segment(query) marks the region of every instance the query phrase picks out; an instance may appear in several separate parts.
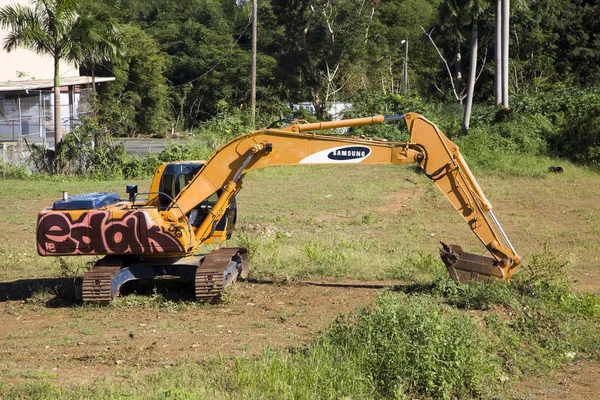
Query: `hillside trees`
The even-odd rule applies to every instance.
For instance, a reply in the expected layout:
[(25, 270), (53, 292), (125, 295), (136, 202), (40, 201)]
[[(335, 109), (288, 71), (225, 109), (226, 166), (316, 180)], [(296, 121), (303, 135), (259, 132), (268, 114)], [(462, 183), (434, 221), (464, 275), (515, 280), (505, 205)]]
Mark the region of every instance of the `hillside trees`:
[[(406, 39), (410, 44), (407, 64), (411, 95), (418, 95), (426, 99), (445, 101), (454, 97), (444, 65), (421, 28), (430, 34), (446, 60), (462, 59), (451, 67), (462, 76), (456, 81), (464, 90), (467, 86), (461, 79), (469, 74), (480, 74), (473, 97), (478, 103), (493, 104), (494, 64), (462, 65), (462, 60), (480, 61), (491, 53), (494, 41), (496, 0), (454, 0), (449, 2), (414, 0), (260, 0), (258, 4), (258, 114), (279, 114), (282, 106), (291, 102), (312, 101), (321, 117), (325, 117), (325, 105), (331, 101), (344, 101), (382, 95), (408, 95), (398, 89), (403, 86), (404, 48), (399, 42)], [(130, 85), (109, 93), (113, 99), (143, 97), (142, 89), (159, 81), (162, 88), (157, 90), (167, 102), (160, 104), (162, 128), (193, 129), (202, 121), (236, 110), (243, 116), (249, 104), (251, 43), (250, 6), (240, 10), (233, 0), (147, 0), (107, 0), (96, 4), (123, 22), (135, 26), (155, 43), (149, 48), (163, 55), (156, 68), (166, 80), (150, 79), (142, 85)], [(530, 90), (544, 90), (557, 84), (584, 86), (596, 84), (600, 79), (599, 3), (569, 0), (529, 0), (527, 8), (516, 10), (521, 1), (511, 1), (510, 56), (510, 94), (524, 93)], [(158, 131), (134, 123), (126, 131), (145, 133)], [(476, 57), (470, 43), (476, 37), (480, 56)], [(442, 10), (454, 7), (453, 14)]]
[(272, 4), (279, 23), (284, 29), (280, 38), (284, 53), (279, 56), (279, 66), (286, 69), (286, 80), (297, 98), (308, 96), (314, 105), (318, 119), (324, 117), (327, 102), (333, 100), (353, 76), (351, 65), (360, 59), (368, 41), (368, 31), (372, 24), (375, 4), (371, 1), (357, 2), (335, 2), (330, 0), (296, 1), (273, 0)]
[[(478, 27), (479, 21), (483, 14), (492, 7), (494, 0), (455, 0), (445, 2), (440, 8), (442, 20), (445, 25), (455, 29), (458, 34), (457, 53), (456, 61), (459, 68), (457, 72), (460, 73), (460, 65), (461, 59), (460, 52), (460, 48), (463, 37), (460, 33), (460, 28), (465, 25), (470, 26), (471, 30), (470, 36), (471, 36), (469, 72), (467, 85), (466, 102), (464, 106), (464, 114), (462, 128), (463, 133), (467, 133), (469, 129), (478, 63), (478, 57), (479, 35)], [(456, 82), (459, 86), (462, 78), (457, 76)], [(459, 100), (462, 104), (462, 94), (459, 88)]]
[[(401, 44), (401, 40), (407, 40), (410, 45), (408, 61), (409, 89), (415, 93), (426, 94), (433, 88), (432, 79), (438, 72), (437, 64), (438, 60), (437, 55), (423, 35), (421, 28), (432, 26), (437, 20), (437, 9), (441, 1), (437, 0), (425, 2), (418, 0), (405, 0), (401, 1), (383, 1), (377, 4), (375, 8), (374, 23), (369, 32), (370, 36), (366, 56), (362, 62), (363, 73), (366, 77), (368, 89), (386, 94), (400, 94), (401, 78), (403, 74), (404, 48)], [(350, 86), (348, 91), (351, 95), (359, 88)]]
[[(168, 1), (156, 6), (156, 19), (149, 30), (165, 52), (169, 54), (170, 63), (165, 73), (170, 85), (181, 100), (175, 108), (180, 120), (185, 122), (186, 127), (191, 127), (199, 120), (206, 120), (217, 113), (219, 100), (236, 107), (247, 102), (250, 85), (249, 78), (250, 53), (241, 49), (235, 38), (236, 19), (231, 15), (238, 12), (234, 1), (229, 5), (223, 2), (208, 0), (187, 2)], [(241, 26), (240, 33), (245, 28)]]
[(109, 66), (100, 72), (104, 75), (111, 75), (116, 77), (116, 81), (104, 87), (101, 97), (101, 121), (105, 123), (113, 134), (121, 136), (141, 133), (162, 136), (170, 129), (171, 109), (168, 97), (168, 88), (166, 79), (164, 75), (168, 61), (165, 54), (160, 51), (156, 42), (152, 37), (138, 27), (130, 25), (121, 25), (121, 35), (123, 42), (123, 54), (112, 61)]

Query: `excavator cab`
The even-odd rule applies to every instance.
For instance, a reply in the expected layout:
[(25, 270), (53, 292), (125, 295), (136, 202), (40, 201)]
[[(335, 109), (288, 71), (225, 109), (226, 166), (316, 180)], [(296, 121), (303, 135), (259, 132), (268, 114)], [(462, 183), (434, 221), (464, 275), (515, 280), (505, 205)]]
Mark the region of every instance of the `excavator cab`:
[[(189, 162), (175, 162), (169, 163), (164, 166), (158, 187), (158, 198), (161, 210), (165, 210), (173, 206), (173, 201), (188, 184), (200, 170), (204, 166), (204, 161), (193, 161)], [(237, 215), (237, 206), (235, 198), (234, 198), (221, 219), (217, 223), (211, 236), (214, 242), (219, 242), (230, 238), (236, 223)], [(188, 216), (188, 220), (190, 225), (197, 228), (209, 214), (221, 193), (223, 189), (220, 189), (198, 204), (198, 206), (191, 210)]]
[(160, 178), (159, 189), (159, 197), (160, 207), (164, 209), (168, 208), (172, 204), (173, 200), (197, 173), (203, 165), (202, 163), (190, 162), (173, 162), (166, 165)]

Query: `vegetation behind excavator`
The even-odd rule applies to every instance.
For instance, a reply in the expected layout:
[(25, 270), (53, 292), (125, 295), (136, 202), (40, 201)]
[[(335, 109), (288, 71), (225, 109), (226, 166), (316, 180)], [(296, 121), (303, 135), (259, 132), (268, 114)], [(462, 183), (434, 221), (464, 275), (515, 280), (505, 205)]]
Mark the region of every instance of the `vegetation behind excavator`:
[[(105, 255), (83, 278), (83, 300), (104, 303), (117, 297), (121, 286), (128, 281), (163, 276), (177, 276), (195, 279), (196, 299), (217, 300), (225, 288), (239, 277), (248, 275), (247, 249), (223, 247), (207, 254), (198, 253), (204, 244), (225, 242), (232, 234), (237, 214), (235, 195), (241, 190), (244, 174), (255, 169), (277, 165), (342, 164), (405, 164), (417, 163), (434, 182), (493, 257), (465, 253), (460, 246), (442, 244), (440, 254), (452, 278), (458, 281), (509, 279), (521, 262), (491, 209), (491, 205), (480, 188), (456, 146), (436, 126), (420, 115), (411, 113), (404, 116), (388, 117), (380, 116), (311, 124), (296, 122), (283, 128), (268, 128), (240, 136), (220, 148), (206, 162), (182, 162), (165, 164), (156, 169), (149, 193), (137, 193), (136, 185), (128, 185), (129, 200), (122, 200), (112, 193), (87, 193), (56, 201), (53, 207), (41, 211), (38, 220), (37, 234), (38, 252), (42, 256)], [(392, 122), (404, 118), (411, 138), (408, 142), (394, 142), (321, 135), (323, 131)]]

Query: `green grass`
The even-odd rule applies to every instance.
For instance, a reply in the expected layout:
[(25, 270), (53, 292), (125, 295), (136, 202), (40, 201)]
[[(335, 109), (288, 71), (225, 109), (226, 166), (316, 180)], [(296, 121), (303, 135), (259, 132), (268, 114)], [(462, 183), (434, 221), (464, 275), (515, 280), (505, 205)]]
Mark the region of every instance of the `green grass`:
[[(224, 357), (197, 363), (179, 359), (173, 366), (150, 372), (117, 365), (115, 376), (86, 385), (56, 383), (48, 370), (33, 371), (23, 384), (0, 386), (0, 397), (7, 398), (257, 398), (307, 399), (320, 398), (486, 398), (505, 395), (505, 387), (527, 375), (543, 373), (573, 359), (598, 358), (600, 343), (598, 304), (599, 285), (587, 285), (599, 276), (600, 257), (597, 253), (600, 211), (600, 177), (597, 172), (555, 159), (499, 154), (491, 161), (477, 160), (475, 153), (465, 154), (502, 224), (525, 263), (511, 284), (462, 286), (449, 281), (437, 253), (439, 240), (463, 245), (466, 251), (481, 253), (484, 248), (428, 179), (409, 167), (374, 166), (364, 167), (282, 167), (256, 171), (248, 175), (239, 196), (239, 227), (229, 245), (244, 245), (250, 249), (252, 279), (299, 280), (308, 278), (401, 279), (407, 284), (382, 294), (374, 305), (341, 317), (304, 346), (266, 349), (261, 356), (229, 358)], [(61, 189), (74, 193), (103, 190), (124, 194), (122, 181), (92, 182), (71, 179), (67, 182), (0, 180), (2, 240), (0, 244), (0, 281), (77, 276), (92, 258), (41, 258), (35, 251), (35, 223), (38, 210), (59, 198)], [(121, 308), (134, 308), (144, 312), (193, 311), (203, 308), (195, 303), (172, 301), (157, 292), (144, 296), (132, 295), (121, 298), (105, 311), (117, 315)], [(94, 337), (98, 331), (91, 320), (73, 320), (71, 328), (79, 335)], [(43, 308), (61, 293), (40, 289), (28, 302)], [(268, 329), (291, 318), (283, 311), (266, 322), (256, 321), (256, 327)], [(7, 302), (6, 312), (16, 315), (33, 312), (26, 303)], [(36, 336), (32, 331), (16, 331), (5, 339), (18, 340)], [(548, 165), (563, 165), (564, 174), (547, 174)], [(166, 321), (159, 329), (178, 330), (182, 325)], [(85, 316), (89, 308), (83, 307), (74, 307), (72, 313)], [(229, 294), (231, 302), (238, 301), (235, 291)]]

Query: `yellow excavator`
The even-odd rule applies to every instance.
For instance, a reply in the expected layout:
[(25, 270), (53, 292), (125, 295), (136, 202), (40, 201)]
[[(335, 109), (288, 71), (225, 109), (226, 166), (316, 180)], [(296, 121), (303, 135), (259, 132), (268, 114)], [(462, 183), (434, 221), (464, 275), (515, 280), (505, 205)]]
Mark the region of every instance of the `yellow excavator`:
[[(137, 185), (127, 185), (128, 200), (121, 200), (118, 194), (102, 192), (80, 194), (70, 197), (63, 191), (63, 198), (39, 213), (37, 227), (37, 251), (41, 256), (102, 255), (91, 270), (84, 274), (82, 282), (82, 299), (87, 302), (106, 303), (117, 297), (123, 284), (132, 280), (171, 276), (195, 279), (195, 299), (211, 301), (219, 299), (224, 289), (239, 277), (248, 277), (248, 254), (244, 247), (223, 247), (205, 254), (199, 252), (204, 244), (221, 243), (230, 238), (236, 222), (236, 195), (242, 187), (243, 178), (247, 172), (260, 168), (278, 165), (345, 164), (398, 164), (417, 163), (447, 198), (492, 255), (488, 257), (464, 252), (460, 246), (442, 244), (440, 254), (453, 280), (465, 283), (474, 280), (509, 280), (521, 261), (494, 214), (491, 205), (479, 186), (456, 146), (435, 125), (419, 114), (409, 113), (401, 116), (381, 116), (315, 123), (294, 122), (282, 128), (267, 128), (237, 137), (217, 150), (207, 161), (177, 162), (164, 164), (156, 169), (149, 193), (138, 193)], [(408, 143), (346, 137), (342, 135), (323, 135), (321, 131), (386, 123), (403, 119), (406, 123), (410, 136)]]

